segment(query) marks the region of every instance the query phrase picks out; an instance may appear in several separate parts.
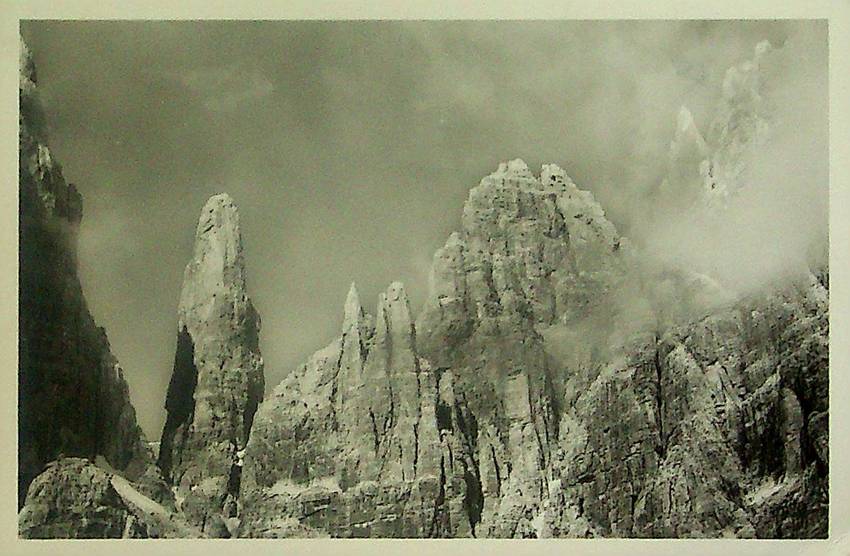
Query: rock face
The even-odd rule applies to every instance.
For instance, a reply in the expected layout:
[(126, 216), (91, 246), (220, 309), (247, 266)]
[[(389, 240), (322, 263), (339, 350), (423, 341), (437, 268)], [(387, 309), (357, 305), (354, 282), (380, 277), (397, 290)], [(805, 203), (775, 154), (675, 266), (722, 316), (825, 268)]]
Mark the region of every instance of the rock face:
[[(567, 427), (561, 429), (561, 445), (565, 458), (557, 473), (564, 503), (580, 507), (591, 523), (590, 534), (605, 536), (701, 537), (706, 536), (810, 537), (827, 535), (826, 465), (816, 453), (814, 436), (804, 432), (825, 408), (828, 373), (828, 309), (823, 305), (827, 291), (815, 281), (769, 295), (747, 299), (692, 323), (667, 328), (658, 335), (641, 337), (622, 360), (607, 364), (589, 386), (568, 403)], [(559, 525), (555, 516), (553, 530), (563, 530), (574, 522), (567, 512)], [(817, 398), (808, 410), (801, 409)]]
[(82, 199), (74, 186), (66, 182), (48, 147), (44, 119), (37, 93), (35, 69), (26, 46), (21, 43), (19, 161), (20, 200), (19, 299), (19, 423), (18, 508), (22, 505), (29, 485), (48, 463), (61, 455), (91, 458), (101, 455), (117, 470), (132, 480), (144, 477), (152, 462), (130, 401), (122, 369), (112, 353), (104, 330), (96, 325), (87, 307), (77, 272), (77, 232), (82, 216)]
[(264, 387), (263, 364), (258, 345), (260, 318), (247, 294), (242, 242), (237, 209), (230, 196), (223, 194), (211, 197), (202, 210), (196, 231), (193, 257), (186, 267), (178, 311), (178, 334), (174, 368), (166, 399), (167, 420), (162, 434), (158, 460), (164, 476), (174, 487), (179, 509), (205, 531), (222, 531), (223, 521), (234, 516), (241, 477), (241, 458)]
[(49, 464), (46, 470), (33, 481), (26, 498), (27, 502), (19, 515), (19, 531), (22, 538), (46, 539), (57, 538), (157, 538), (202, 537), (203, 533), (189, 525), (173, 512), (140, 492), (123, 477), (81, 458), (63, 458)]
[(241, 495), (242, 535), (275, 537), (296, 535), (377, 536), (463, 536), (471, 530), (463, 505), (465, 491), (475, 480), (470, 471), (467, 478), (457, 439), (447, 437), (436, 425), (440, 391), (449, 396), (450, 384), (419, 357), (407, 297), (401, 283), (394, 283), (380, 296), (375, 326), (362, 309), (354, 285), (347, 297), (342, 335), (287, 378), (260, 407), (247, 449)]
[(241, 496), (242, 536), (509, 537), (590, 536), (704, 537), (825, 536), (827, 519), (827, 486), (826, 423), (828, 376), (828, 289), (814, 274), (765, 294), (727, 301), (708, 278), (675, 271), (645, 274), (633, 248), (620, 236), (589, 193), (579, 190), (560, 168), (545, 165), (539, 179), (519, 160), (503, 165), (471, 192), (464, 210), (463, 231), (452, 235), (434, 257), (430, 298), (413, 326), (404, 288), (396, 282), (379, 299), (375, 323), (362, 309), (354, 286), (346, 299), (342, 335), (282, 382), (260, 408), (246, 454)]

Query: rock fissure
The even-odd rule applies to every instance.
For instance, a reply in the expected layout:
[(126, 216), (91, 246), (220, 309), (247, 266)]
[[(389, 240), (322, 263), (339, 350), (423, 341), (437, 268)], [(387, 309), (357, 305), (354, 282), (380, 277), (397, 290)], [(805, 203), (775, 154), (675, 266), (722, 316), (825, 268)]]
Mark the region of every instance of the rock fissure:
[(664, 395), (662, 369), (662, 365), (660, 352), (659, 337), (656, 332), (653, 343), (654, 347), (653, 367), (655, 372), (656, 390), (656, 424), (658, 432), (659, 441), (658, 448), (658, 456), (662, 459), (666, 458), (667, 444), (667, 440), (665, 436), (664, 417)]

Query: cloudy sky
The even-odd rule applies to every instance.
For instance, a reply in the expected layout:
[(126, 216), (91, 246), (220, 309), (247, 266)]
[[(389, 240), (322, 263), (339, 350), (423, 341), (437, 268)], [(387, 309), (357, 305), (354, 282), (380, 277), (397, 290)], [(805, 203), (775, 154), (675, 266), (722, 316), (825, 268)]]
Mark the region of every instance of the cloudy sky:
[(687, 104), (700, 127), (711, 118), (725, 69), (752, 56), (754, 44), (766, 38), (778, 47), (802, 35), (805, 48), (825, 52), (825, 23), (749, 22), (24, 22), (21, 31), (34, 55), (53, 148), (67, 178), (85, 196), (80, 252), (83, 287), (97, 322), (106, 328), (114, 351), (124, 367), (141, 424), (150, 438), (158, 440), (164, 420), (163, 399), (170, 375), (176, 339), (176, 311), (183, 269), (189, 258), (198, 214), (208, 196), (226, 190), (240, 206), (251, 293), (264, 321), (261, 342), (269, 388), (337, 334), (348, 284), (356, 280), (366, 307), (373, 312), (377, 296), (393, 279), (405, 282), (415, 310), (424, 299), (431, 255), (459, 225), (462, 205), (469, 189), (504, 160), (521, 157), (535, 170), (545, 161), (561, 164), (580, 186), (592, 190), (622, 231), (640, 230), (642, 212), (634, 208), (660, 178), (679, 106)]

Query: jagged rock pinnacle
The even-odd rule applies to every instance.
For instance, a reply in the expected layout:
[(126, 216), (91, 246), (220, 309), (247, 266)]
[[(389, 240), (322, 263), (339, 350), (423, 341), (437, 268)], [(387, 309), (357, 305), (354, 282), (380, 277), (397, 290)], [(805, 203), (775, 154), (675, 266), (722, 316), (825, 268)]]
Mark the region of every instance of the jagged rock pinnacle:
[(346, 299), (344, 307), (344, 313), (343, 330), (345, 330), (362, 319), (363, 315), (363, 310), (359, 299), (359, 295), (355, 283), (352, 282), (348, 293)]
[(235, 515), (235, 501), (241, 473), (239, 453), (245, 448), (255, 412), (264, 391), (263, 365), (258, 346), (260, 319), (247, 295), (243, 251), (237, 206), (226, 193), (212, 196), (203, 207), (196, 230), (193, 255), (185, 270), (178, 312), (178, 340), (173, 373), (166, 400), (167, 420), (162, 437), (159, 462), (164, 474), (174, 486), (187, 517), (204, 527), (221, 527), (221, 522)]
[(491, 174), (490, 177), (497, 178), (519, 178), (534, 179), (534, 177), (526, 163), (518, 158), (509, 161), (500, 163), (496, 171)]
[(229, 293), (239, 296), (245, 296), (245, 274), (240, 231), (238, 210), (231, 197), (226, 194), (219, 194), (210, 198), (203, 207), (196, 230), (193, 256), (185, 271), (179, 307), (179, 314), (182, 324), (184, 316), (191, 319), (201, 306), (210, 307), (216, 296)]
[[(395, 280), (388, 288), (385, 293), (380, 296), (379, 309), (378, 307), (379, 314), (383, 313), (388, 332), (392, 334), (396, 331), (403, 336), (408, 336), (410, 333), (411, 319), (409, 301), (403, 283)], [(379, 332), (381, 324), (379, 321)]]

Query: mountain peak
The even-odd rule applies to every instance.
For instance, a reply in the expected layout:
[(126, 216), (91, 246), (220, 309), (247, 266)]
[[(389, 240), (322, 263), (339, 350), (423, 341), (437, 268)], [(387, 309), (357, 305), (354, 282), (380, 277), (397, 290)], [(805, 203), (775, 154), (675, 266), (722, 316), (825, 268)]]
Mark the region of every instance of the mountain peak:
[(518, 178), (535, 179), (527, 164), (520, 157), (509, 161), (500, 163), (496, 171), (492, 173), (489, 177), (506, 179), (511, 178)]
[(211, 196), (204, 205), (198, 223), (198, 234), (200, 235), (214, 229), (225, 229), (238, 234), (239, 229), (238, 208), (231, 196), (226, 193), (222, 193)]
[(161, 468), (181, 497), (195, 492), (202, 481), (205, 486), (204, 495), (194, 494), (187, 506), (191, 520), (203, 527), (211, 526), (212, 521), (226, 515), (238, 491), (235, 470), (240, 464), (237, 452), (245, 447), (253, 418), (264, 389), (263, 365), (258, 342), (260, 319), (247, 293), (238, 210), (231, 196), (219, 193), (208, 200), (201, 211), (197, 228), (193, 255), (185, 270), (178, 314), (178, 339), (173, 372), (166, 399), (167, 419), (162, 435), (159, 459)]
[(343, 329), (344, 331), (363, 320), (364, 314), (355, 282), (352, 282), (347, 295), (344, 307), (344, 312)]

